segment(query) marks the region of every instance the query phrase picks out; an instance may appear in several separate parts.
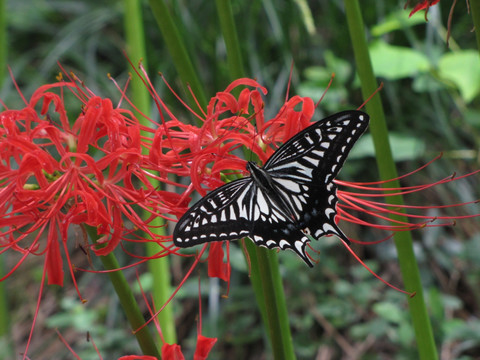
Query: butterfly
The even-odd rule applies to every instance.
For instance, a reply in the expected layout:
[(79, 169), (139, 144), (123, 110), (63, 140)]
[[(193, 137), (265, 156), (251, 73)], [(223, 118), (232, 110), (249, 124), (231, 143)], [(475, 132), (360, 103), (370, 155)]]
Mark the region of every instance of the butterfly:
[(349, 240), (336, 224), (335, 218), (337, 214), (337, 187), (334, 181), (354, 144), (365, 131), (369, 122), (369, 116), (361, 111), (343, 111), (316, 122), (291, 138), (275, 151), (262, 168), (253, 162), (248, 162), (246, 168), (251, 175), (228, 183), (209, 193), (192, 206), (179, 220), (173, 232), (173, 241), (176, 246), (183, 248), (214, 241), (233, 240), (248, 237), (257, 245), (269, 248), (291, 249), (311, 267), (312, 263), (308, 257), (305, 248), (310, 239), (307, 235), (318, 239), (325, 235), (336, 235), (348, 244)]

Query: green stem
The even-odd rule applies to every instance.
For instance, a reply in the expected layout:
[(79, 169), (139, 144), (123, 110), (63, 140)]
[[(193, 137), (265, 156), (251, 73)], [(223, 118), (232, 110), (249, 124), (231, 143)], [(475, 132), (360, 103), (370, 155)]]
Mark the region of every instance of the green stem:
[(478, 51), (480, 52), (480, 1), (476, 0), (472, 0), (474, 1), (469, 1), (471, 14), (472, 14), (472, 18), (474, 25), (475, 32), (476, 36), (477, 44)]
[[(125, 0), (125, 28), (127, 43), (127, 54), (134, 64), (138, 61), (142, 60), (143, 65), (147, 70), (147, 55), (145, 49), (145, 42), (143, 22), (141, 11), (141, 1), (137, 0)], [(159, 309), (163, 306), (170, 296), (172, 292), (171, 287), (170, 262), (168, 257), (149, 260), (148, 265), (150, 273), (153, 279), (152, 294), (155, 308)], [(134, 76), (130, 82), (131, 97), (132, 101), (147, 118), (150, 114), (151, 98), (149, 92), (139, 77)], [(171, 302), (160, 312), (157, 318), (161, 327), (164, 341), (171, 344), (176, 343), (176, 338), (175, 321), (173, 311), (173, 302)], [(147, 256), (151, 257), (163, 249), (157, 243), (151, 242), (146, 242), (146, 249)], [(153, 231), (156, 229), (158, 235), (165, 235), (165, 230), (162, 218), (158, 218), (151, 224)], [(138, 114), (139, 121), (145, 126), (151, 126), (150, 122), (144, 117)], [(158, 188), (162, 185), (152, 179), (151, 182), (153, 187)], [(145, 212), (144, 216), (148, 218), (149, 214)], [(141, 135), (148, 136), (147, 132)]]
[[(148, 69), (148, 61), (146, 51), (144, 30), (142, 13), (141, 10), (141, 0), (124, 0), (124, 23), (126, 43), (126, 48), (127, 56), (135, 66), (141, 61), (145, 69)], [(147, 89), (139, 77), (133, 76), (129, 85), (129, 90), (131, 91), (133, 104), (148, 117), (151, 103), (151, 99)], [(145, 125), (151, 126), (142, 116), (138, 116), (139, 120)]]
[[(0, 348), (4, 349), (3, 355), (6, 357), (13, 356), (10, 322), (10, 313), (8, 310), (9, 297), (8, 296), (8, 291), (6, 291), (6, 280), (0, 282)], [(3, 83), (6, 72), (7, 56), (7, 28), (6, 5), (6, 0), (0, 0), (0, 85)], [(0, 254), (0, 278), (3, 274), (4, 266), (6, 258), (6, 254)]]
[(231, 6), (231, 2), (228, 0), (216, 0), (216, 5), (222, 32), (226, 48), (229, 73), (231, 80), (244, 77), (244, 70), (241, 52)]
[[(0, 346), (2, 354), (6, 358), (14, 358), (13, 352), (13, 348), (12, 344), (14, 344), (12, 337), (10, 313), (9, 310), (9, 302), (8, 291), (6, 288), (7, 280), (5, 280), (0, 282)], [(4, 253), (0, 255), (0, 278), (4, 275), (6, 255), (8, 254)]]
[[(99, 256), (100, 259), (105, 269), (109, 270), (108, 275), (118, 297), (121, 305), (133, 331), (136, 330), (145, 324), (145, 320), (132, 291), (123, 273), (119, 268), (118, 262), (113, 252), (105, 256)], [(144, 326), (142, 329), (135, 332), (136, 339), (144, 355), (149, 355), (154, 356), (160, 359), (160, 355), (154, 341), (149, 329), (148, 326)], [(87, 232), (94, 243), (96, 243), (98, 239), (95, 228), (87, 227)]]
[[(184, 84), (188, 84), (194, 93), (201, 108), (206, 109), (207, 103), (203, 87), (187, 51), (186, 47), (183, 41), (167, 6), (163, 0), (149, 0), (149, 3), (162, 34), (170, 55), (177, 70)], [(191, 101), (192, 107), (197, 108), (190, 91), (186, 90), (187, 95)]]
[[(418, 267), (413, 250), (413, 242), (410, 232), (397, 232), (394, 237), (399, 259), (400, 267), (406, 290), (410, 292), (416, 292), (416, 295), (408, 300), (419, 353), (421, 359), (433, 360), (438, 358), (431, 325), (424, 300), (423, 291)], [(345, 0), (346, 15), (358, 72), (361, 81), (363, 97), (368, 98), (378, 88), (372, 67), (365, 35), (365, 30), (358, 0)], [(380, 96), (374, 96), (366, 106), (372, 120), (370, 128), (375, 148), (378, 169), (382, 180), (397, 178), (397, 174), (388, 138), (388, 132)], [(401, 196), (387, 197), (388, 202), (393, 205), (403, 205), (403, 200)], [(390, 181), (387, 186), (394, 188), (399, 187), (398, 181)], [(392, 219), (407, 222), (406, 218), (402, 216), (391, 216)]]
[(0, 0), (0, 84), (2, 84), (6, 73), (7, 57), (8, 52), (7, 49), (7, 28), (6, 5), (6, 0)]
[(258, 274), (254, 274), (252, 269), (252, 277), (256, 276), (260, 276), (266, 312), (267, 322), (267, 327), (272, 346), (274, 359), (295, 359), (293, 340), (291, 334), (288, 313), (282, 281), (279, 268), (277, 253), (271, 250), (261, 247), (255, 246), (255, 250), (258, 263)]
[[(288, 314), (282, 280), (280, 274), (277, 254), (267, 249), (256, 246), (250, 240), (246, 240), (247, 248), (251, 262), (251, 280), (259, 308), (270, 339), (275, 359), (295, 359), (294, 347), (291, 334)], [(227, 58), (231, 80), (244, 77), (244, 72), (241, 53), (236, 29), (231, 7), (231, 2), (227, 0), (217, 0), (216, 2), (219, 19), (227, 51)]]

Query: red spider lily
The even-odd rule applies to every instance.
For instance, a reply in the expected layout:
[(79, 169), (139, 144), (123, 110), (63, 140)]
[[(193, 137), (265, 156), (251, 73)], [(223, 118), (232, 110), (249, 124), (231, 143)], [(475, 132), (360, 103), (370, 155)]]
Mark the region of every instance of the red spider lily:
[[(168, 154), (171, 161), (170, 166), (179, 174), (190, 177), (192, 183), (187, 186), (183, 194), (189, 198), (195, 190), (204, 196), (207, 189), (213, 189), (223, 184), (222, 174), (230, 174), (234, 171), (245, 173), (245, 162), (234, 150), (243, 147), (250, 149), (261, 161), (265, 161), (274, 151), (278, 143), (282, 143), (309, 125), (315, 110), (315, 104), (312, 99), (296, 96), (287, 100), (275, 117), (269, 121), (265, 121), (264, 111), (265, 107), (261, 95), (266, 95), (266, 90), (251, 79), (239, 79), (233, 83), (223, 92), (218, 93), (210, 102), (206, 114), (197, 114), (187, 107), (200, 122), (200, 126), (186, 125), (177, 119), (161, 100), (150, 85), (149, 89), (156, 100), (164, 122), (158, 126), (151, 152), (153, 161), (161, 156), (156, 154)], [(450, 177), (431, 184), (393, 189), (378, 186), (382, 182), (361, 184), (336, 180), (341, 187), (338, 192), (339, 202), (337, 219), (350, 221), (365, 226), (388, 230), (392, 232), (410, 230), (426, 227), (451, 225), (454, 220), (479, 215), (478, 213), (471, 215), (434, 216), (412, 213), (411, 210), (444, 209), (450, 207), (467, 206), (472, 203), (425, 207), (407, 205), (395, 208), (378, 200), (384, 197), (423, 191), (429, 188), (477, 174), (477, 171), (461, 177)], [(221, 245), (212, 242), (208, 258), (209, 266), (209, 275), (225, 279), (229, 273)], [(390, 223), (389, 216), (405, 214), (410, 221)], [(237, 100), (231, 93), (235, 86), (244, 86)], [(374, 217), (370, 222), (355, 215), (356, 213)], [(254, 119), (256, 123), (256, 129), (251, 123)], [(145, 83), (150, 84), (147, 76)]]
[[(462, 180), (478, 174), (480, 169), (461, 176), (452, 175), (429, 184), (409, 186), (397, 188), (388, 187), (388, 183), (394, 180), (402, 180), (420, 171), (440, 157), (439, 156), (428, 164), (408, 174), (392, 180), (367, 183), (357, 183), (335, 180), (339, 188), (337, 195), (339, 199), (338, 210), (338, 219), (348, 221), (359, 225), (366, 226), (390, 232), (391, 236), (375, 241), (367, 242), (349, 238), (354, 242), (366, 245), (379, 243), (390, 238), (394, 232), (403, 231), (410, 231), (427, 227), (454, 226), (457, 220), (471, 218), (480, 216), (478, 212), (478, 200), (461, 203), (442, 205), (391, 205), (381, 200), (389, 197), (414, 195), (418, 196), (420, 192), (426, 192), (430, 189), (446, 184)], [(462, 208), (466, 213), (452, 215), (436, 214), (442, 210), (454, 209)]]
[[(163, 120), (153, 129), (140, 125), (131, 112), (114, 106), (110, 100), (98, 97), (73, 81), (62, 81), (39, 88), (22, 110), (5, 110), (0, 115), (0, 225), (3, 230), (0, 235), (2, 252), (10, 249), (22, 253), (22, 258), (6, 276), (14, 272), (29, 255), (45, 255), (44, 277), (48, 277), (48, 284), (63, 284), (62, 248), (73, 280), (73, 270), (68, 251), (69, 229), (76, 224), (96, 227), (100, 245), (88, 245), (95, 255), (105, 255), (123, 241), (146, 241), (133, 231), (138, 229), (156, 239), (164, 247), (163, 256), (175, 252), (169, 238), (154, 235), (148, 225), (155, 216), (173, 221), (187, 210), (190, 199), (196, 192), (201, 195), (223, 184), (225, 175), (237, 173), (244, 174), (246, 162), (238, 152), (239, 148), (249, 148), (262, 163), (274, 152), (276, 147), (309, 125), (315, 112), (315, 104), (312, 99), (295, 96), (286, 101), (276, 116), (265, 122), (263, 97), (268, 92), (252, 79), (239, 79), (213, 97), (205, 113), (197, 114), (187, 107), (200, 124), (196, 126), (180, 121), (163, 102), (145, 76), (145, 81)], [(390, 215), (414, 208), (406, 205), (402, 211), (377, 201), (359, 199), (363, 195), (342, 189), (339, 193), (339, 218), (360, 224), (395, 231), (450, 224), (453, 217), (443, 217), (449, 222), (436, 224), (428, 222), (437, 218), (414, 214), (411, 219), (420, 218), (419, 223), (408, 222), (386, 225), (369, 222), (352, 213), (356, 211), (383, 220)], [(228, 281), (230, 273), (228, 254), (225, 262), (221, 244), (211, 245), (208, 258), (209, 274)], [(77, 117), (69, 119), (65, 105), (65, 90), (74, 95), (80, 104)], [(197, 353), (199, 359), (207, 355), (216, 339), (204, 339), (199, 330)], [(181, 193), (159, 191), (149, 183), (151, 178), (181, 189)], [(399, 189), (386, 189), (390, 192), (408, 193), (455, 180), (451, 178), (433, 184)], [(340, 186), (365, 191), (381, 183), (360, 184), (337, 181)], [(164, 356), (181, 357), (180, 346), (163, 344)], [(179, 183), (170, 180), (172, 174), (191, 181)], [(152, 215), (145, 220), (138, 215), (138, 210), (146, 210)], [(382, 188), (373, 197), (387, 196)], [(241, 87), (240, 95), (236, 97), (231, 93)], [(204, 252), (205, 246), (196, 258), (195, 265)], [(153, 138), (145, 137), (141, 132), (152, 133)], [(131, 227), (122, 226), (126, 218)], [(142, 155), (145, 147), (149, 155)]]
[[(30, 255), (45, 256), (43, 278), (48, 278), (48, 284), (64, 285), (64, 256), (68, 265), (68, 270), (81, 299), (74, 275), (74, 266), (71, 262), (69, 252), (77, 244), (80, 232), (80, 244), (89, 254), (104, 255), (115, 249), (122, 241), (145, 241), (145, 234), (160, 241), (160, 236), (153, 235), (148, 223), (162, 212), (175, 212), (182, 199), (176, 193), (157, 190), (150, 182), (151, 178), (163, 179), (153, 173), (166, 170), (158, 166), (153, 169), (147, 156), (142, 155), (142, 140), (138, 121), (129, 111), (114, 107), (111, 100), (98, 97), (72, 80), (62, 81), (42, 86), (36, 90), (23, 109), (16, 110), (7, 108), (0, 115), (0, 252), (15, 251), (21, 254), (20, 259), (0, 281), (13, 274)], [(98, 238), (97, 243), (89, 245), (86, 239), (85, 225), (95, 228)], [(77, 110), (69, 108), (69, 114), (76, 113), (75, 117), (68, 117), (65, 102), (67, 93), (77, 104)], [(143, 209), (151, 213), (149, 220), (141, 219), (139, 214)], [(32, 331), (38, 313), (43, 287), (42, 281)], [(157, 256), (165, 256), (172, 252), (167, 247)], [(163, 182), (172, 183), (165, 178)]]
[[(425, 9), (425, 20), (428, 21), (427, 17), (428, 11), (430, 7), (437, 4), (440, 0), (423, 0), (425, 1), (418, 2), (414, 7), (410, 13), (409, 16), (410, 17), (415, 13), (421, 10)], [(406, 7), (408, 6), (409, 0), (405, 6)]]
[[(99, 237), (98, 246), (89, 247), (97, 255), (105, 255), (112, 251), (122, 239), (129, 239), (133, 231), (122, 226), (122, 217), (126, 218), (133, 226), (147, 233), (151, 233), (147, 224), (137, 216), (138, 208), (151, 209), (153, 203), (170, 204), (174, 198), (177, 204), (180, 198), (174, 193), (158, 192), (149, 184), (147, 160), (141, 153), (140, 128), (137, 121), (128, 111), (114, 108), (110, 100), (101, 98), (82, 90), (73, 82), (61, 82), (40, 87), (22, 110), (6, 110), (0, 114), (0, 150), (2, 171), (0, 175), (0, 226), (5, 229), (2, 233), (2, 252), (10, 248), (25, 255), (6, 276), (10, 275), (30, 254), (46, 256), (48, 284), (63, 285), (63, 270), (60, 243), (63, 247), (71, 272), (72, 268), (66, 247), (71, 224), (84, 224), (96, 228)], [(73, 121), (67, 117), (63, 93), (65, 89), (72, 90), (80, 102), (77, 118)], [(138, 179), (143, 187), (134, 186)], [(56, 87), (60, 94), (52, 92)], [(46, 243), (42, 238), (46, 234)], [(163, 210), (157, 206), (156, 211)]]

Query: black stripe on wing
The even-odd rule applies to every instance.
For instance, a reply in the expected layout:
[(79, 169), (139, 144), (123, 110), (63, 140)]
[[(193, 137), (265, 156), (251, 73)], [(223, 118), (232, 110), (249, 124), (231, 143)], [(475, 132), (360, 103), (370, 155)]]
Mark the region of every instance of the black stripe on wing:
[(293, 180), (301, 182), (307, 182), (316, 181), (323, 177), (326, 184), (335, 178), (343, 165), (348, 154), (357, 140), (361, 136), (368, 126), (369, 116), (361, 111), (344, 111), (321, 120), (295, 135), (276, 151), (267, 161), (264, 167), (269, 173), (280, 177), (287, 176)]
[(233, 240), (241, 238), (249, 235), (252, 225), (251, 219), (252, 199), (252, 191), (256, 187), (251, 178), (248, 177), (236, 180), (224, 185), (208, 194), (191, 207), (179, 220), (173, 232), (173, 241), (176, 246), (181, 247), (188, 247), (203, 243), (212, 241)]

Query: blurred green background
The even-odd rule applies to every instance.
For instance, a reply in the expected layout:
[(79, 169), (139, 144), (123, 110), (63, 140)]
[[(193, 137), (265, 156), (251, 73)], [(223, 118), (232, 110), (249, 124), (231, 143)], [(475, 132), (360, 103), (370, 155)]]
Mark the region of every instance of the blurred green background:
[[(371, 0), (361, 3), (375, 72), (384, 85), (380, 95), (386, 111), (394, 155), (400, 174), (410, 172), (443, 152), (443, 158), (401, 183), (405, 186), (430, 183), (454, 173), (462, 174), (479, 168), (480, 112), (480, 64), (472, 21), (464, 1), (453, 10), (449, 49), (446, 45), (447, 25), (451, 2), (444, 0), (429, 10), (426, 23), (423, 11), (409, 18), (404, 1)], [(320, 252), (318, 265), (309, 270), (291, 251), (279, 254), (296, 353), (299, 359), (414, 359), (417, 355), (412, 345), (413, 335), (404, 295), (388, 288), (368, 273), (331, 237), (312, 244)], [(362, 102), (342, 2), (293, 0), (236, 1), (232, 4), (247, 76), (256, 79), (270, 91), (266, 98), (267, 115), (273, 116), (284, 102), (292, 61), (293, 73), (290, 92), (318, 100), (334, 72), (335, 79), (318, 109), (318, 117), (347, 108), (357, 108)], [(81, 78), (96, 94), (118, 100), (121, 96), (108, 78), (109, 73), (120, 83), (125, 82), (131, 70), (125, 58), (124, 18), (129, 17), (120, 1), (6, 0), (4, 16), (7, 24), (7, 62), (19, 87), (27, 99), (39, 85), (54, 81), (59, 71), (58, 62)], [(480, 228), (477, 220), (458, 221), (455, 227), (441, 227), (414, 231), (413, 235), (438, 349), (442, 359), (480, 359)], [(80, 288), (88, 303), (81, 304), (70, 282), (63, 288), (50, 287), (46, 290), (29, 354), (34, 359), (68, 359), (73, 357), (57, 337), (56, 328), (84, 360), (98, 358), (92, 344), (85, 339), (87, 330), (106, 360), (139, 350), (116, 305), (116, 298), (103, 276), (78, 272)], [(203, 335), (219, 338), (209, 359), (271, 359), (270, 350), (257, 308), (241, 248), (235, 245), (231, 249), (232, 281), (228, 299), (219, 298), (227, 292), (225, 284), (206, 277), (206, 269), (202, 266)], [(170, 10), (180, 21), (177, 25), (194, 59), (198, 74), (210, 97), (229, 84), (228, 68), (215, 3), (211, 1), (170, 1)], [(25, 347), (37, 298), (43, 260), (31, 258), (18, 272), (4, 283), (10, 295), (13, 343), (17, 354)], [(149, 73), (161, 96), (173, 110), (190, 117), (165, 87), (156, 72), (161, 72), (181, 95), (186, 94), (146, 0), (143, 7)], [(179, 342), (189, 359), (195, 347), (198, 306), (198, 278), (197, 274), (190, 278), (176, 298), (175, 313)], [(449, 204), (479, 199), (478, 177), (405, 198), (407, 204)], [(393, 241), (374, 246), (354, 246), (355, 250), (370, 267), (391, 283), (402, 287)], [(358, 143), (340, 175), (340, 179), (356, 181), (378, 181), (370, 138), (367, 134)], [(0, 97), (9, 108), (19, 108), (23, 103), (6, 71), (1, 82)], [(343, 230), (350, 236), (368, 241), (383, 238), (385, 233), (346, 224)], [(183, 274), (181, 259), (172, 259), (173, 284), (178, 284)], [(80, 249), (72, 249), (75, 266), (88, 267), (88, 261)], [(464, 215), (480, 212), (477, 206), (454, 211)], [(147, 291), (152, 280), (147, 273), (141, 277)], [(3, 262), (14, 264), (15, 258), (3, 256)], [(125, 272), (135, 284), (135, 270)], [(120, 261), (129, 262), (125, 254), (119, 253)]]

